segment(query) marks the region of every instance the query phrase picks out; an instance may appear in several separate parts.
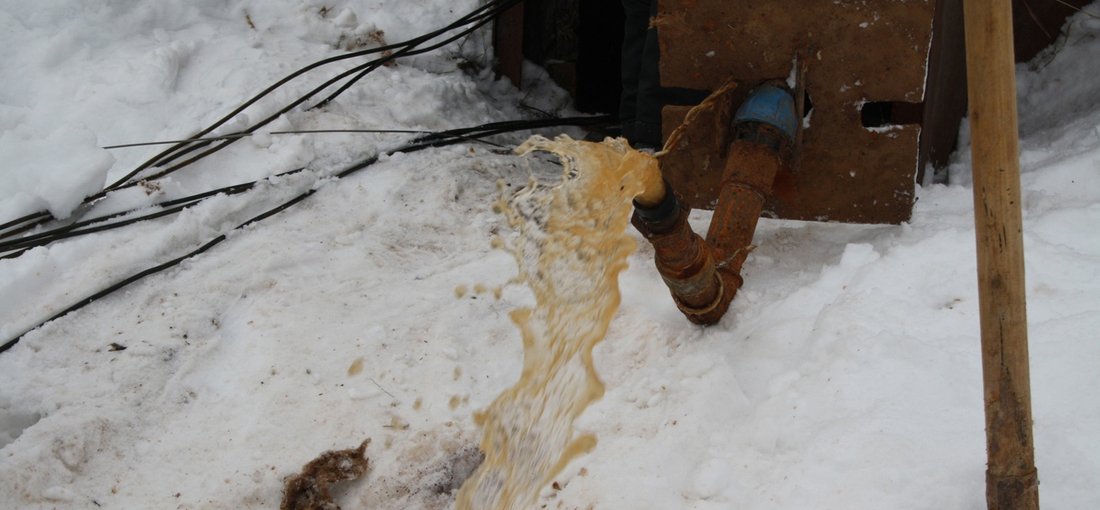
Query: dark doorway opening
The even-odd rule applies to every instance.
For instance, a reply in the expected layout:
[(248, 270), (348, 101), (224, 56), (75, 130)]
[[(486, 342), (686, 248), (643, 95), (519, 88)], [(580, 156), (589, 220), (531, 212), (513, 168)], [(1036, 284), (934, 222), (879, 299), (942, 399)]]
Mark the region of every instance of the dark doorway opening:
[(621, 91), (622, 45), (624, 26), (624, 13), (620, 0), (582, 0), (580, 7), (579, 32), (579, 48), (577, 62), (577, 86), (574, 96), (577, 109), (584, 112), (618, 114)]
[[(621, 53), (624, 19), (621, 0), (527, 0), (523, 3), (522, 28), (522, 43), (498, 40), (497, 52), (503, 62), (508, 53), (522, 52), (522, 57), (544, 68), (556, 82), (572, 95), (576, 109), (586, 113), (618, 114), (621, 89)], [(514, 18), (509, 23), (519, 23)]]

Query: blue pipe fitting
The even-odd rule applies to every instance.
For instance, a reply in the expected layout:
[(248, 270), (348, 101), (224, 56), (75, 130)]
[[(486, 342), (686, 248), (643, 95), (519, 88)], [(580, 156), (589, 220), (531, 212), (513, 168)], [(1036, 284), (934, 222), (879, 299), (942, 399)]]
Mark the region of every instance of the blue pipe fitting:
[(776, 85), (762, 85), (752, 91), (736, 112), (734, 119), (734, 124), (745, 122), (757, 122), (773, 126), (794, 140), (799, 124), (793, 97), (789, 91)]

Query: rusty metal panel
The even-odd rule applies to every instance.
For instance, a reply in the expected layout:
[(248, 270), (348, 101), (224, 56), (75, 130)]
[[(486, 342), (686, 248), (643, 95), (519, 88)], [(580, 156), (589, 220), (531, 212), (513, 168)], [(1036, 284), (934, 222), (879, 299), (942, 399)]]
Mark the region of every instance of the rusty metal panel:
[[(779, 175), (765, 214), (784, 218), (869, 223), (899, 223), (910, 218), (919, 158), (920, 124), (891, 125), (879, 128), (864, 128), (860, 109), (867, 103), (922, 103), (925, 93), (926, 62), (930, 51), (935, 0), (803, 0), (797, 3), (756, 0), (660, 0), (657, 19), (661, 49), (661, 85), (713, 91), (731, 78), (742, 83), (744, 90), (769, 79), (783, 79), (791, 75), (796, 55), (802, 54), (806, 90), (813, 107), (805, 121), (797, 169)], [(711, 209), (720, 175), (696, 175), (670, 161), (662, 164), (667, 178), (688, 205)], [(676, 108), (670, 108), (665, 118), (675, 123)], [(665, 124), (666, 134), (676, 125)]]
[(661, 113), (665, 133), (671, 132), (664, 144), (664, 153), (659, 160), (663, 175), (682, 202), (692, 208), (712, 210), (716, 207), (729, 144), (732, 140), (730, 124), (736, 104), (744, 100), (745, 88), (732, 81), (721, 87), (696, 107), (684, 106), (666, 106)]

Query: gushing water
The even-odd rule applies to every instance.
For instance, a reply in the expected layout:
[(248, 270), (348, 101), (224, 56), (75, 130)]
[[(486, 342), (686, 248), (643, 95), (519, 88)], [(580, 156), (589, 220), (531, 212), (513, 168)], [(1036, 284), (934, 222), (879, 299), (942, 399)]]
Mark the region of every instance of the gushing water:
[(541, 137), (533, 137), (517, 149), (521, 154), (536, 150), (554, 152), (562, 161), (565, 173), (561, 185), (548, 189), (532, 184), (512, 196), (500, 199), (496, 205), (519, 236), (505, 248), (513, 254), (518, 266), (517, 281), (530, 287), (536, 299), (535, 307), (511, 311), (511, 318), (521, 331), (524, 357), (520, 381), (502, 393), (487, 409), (475, 414), (475, 421), (484, 429), (481, 446), (486, 460), (462, 487), (457, 497), (457, 510), (525, 510), (534, 507), (539, 493), (572, 459), (595, 448), (595, 436), (574, 434), (573, 423), (591, 402), (601, 397), (605, 389), (595, 370), (591, 352), (604, 337), (620, 302), (618, 276), (636, 245), (626, 232), (633, 198), (647, 190), (664, 189), (655, 158), (633, 150), (621, 139), (596, 143), (576, 141), (563, 136), (552, 141)]

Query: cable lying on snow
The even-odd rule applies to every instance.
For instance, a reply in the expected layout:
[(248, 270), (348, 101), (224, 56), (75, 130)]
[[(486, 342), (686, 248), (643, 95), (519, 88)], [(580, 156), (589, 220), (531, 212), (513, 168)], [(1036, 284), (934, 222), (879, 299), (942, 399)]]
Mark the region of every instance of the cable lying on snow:
[[(510, 121), (498, 122), (434, 133), (417, 138), (397, 148), (384, 152), (386, 156), (401, 152), (406, 153), (415, 152), (431, 148), (458, 144), (474, 138), (486, 137), (503, 133), (557, 126), (588, 126), (606, 123), (610, 120), (608, 116), (594, 116)], [(17, 335), (0, 346), (0, 354), (13, 347), (28, 333), (56, 319), (75, 311), (141, 279), (177, 265), (183, 261), (207, 251), (227, 239), (228, 232), (218, 236), (192, 251), (171, 260), (136, 273), (92, 295), (80, 300), (45, 320)], [(300, 202), (316, 192), (320, 188), (316, 186), (238, 225), (231, 230), (237, 230), (270, 217)], [(374, 155), (351, 165), (335, 175), (337, 179), (346, 177), (379, 161), (381, 155)]]
[[(139, 177), (144, 171), (154, 167), (162, 167), (215, 142), (201, 138), (228, 122), (249, 107), (289, 82), (313, 70), (335, 62), (376, 54), (381, 56), (340, 73), (248, 128), (228, 135), (251, 134), (336, 84), (346, 80), (338, 89), (310, 108), (316, 108), (327, 104), (369, 73), (400, 58), (418, 55), (443, 47), (471, 33), (494, 19), (498, 15), (519, 2), (519, 0), (492, 0), (445, 27), (403, 42), (349, 53), (320, 60), (301, 68), (271, 85), (193, 136), (157, 154), (99, 192), (84, 199), (83, 204), (87, 205), (104, 197), (111, 192), (135, 186), (144, 181), (168, 175), (226, 147), (241, 138), (227, 136), (210, 148), (157, 172)], [(50, 220), (51, 216), (48, 212), (40, 211), (0, 224), (0, 240), (27, 231)]]
[[(80, 221), (31, 235), (0, 241), (0, 260), (18, 257), (32, 248), (47, 245), (57, 241), (86, 234), (101, 232), (143, 221), (171, 215), (199, 204), (207, 199), (221, 194), (232, 195), (243, 193), (255, 187), (259, 182), (290, 175), (303, 171), (305, 166), (256, 180), (232, 185), (183, 197)], [(409, 143), (441, 136), (448, 136), (446, 132), (437, 132), (418, 130), (306, 130), (271, 132), (270, 134), (362, 133), (410, 133), (423, 135)], [(499, 126), (510, 126), (511, 131), (544, 127), (543, 121), (530, 121), (518, 120), (495, 124)], [(464, 130), (477, 128), (462, 128), (451, 132), (458, 138), (504, 148), (502, 145), (485, 140), (485, 135), (470, 136), (462, 134)], [(610, 117), (579, 117), (574, 119), (559, 119), (566, 125), (572, 122), (586, 122), (590, 119), (593, 124), (612, 121)], [(137, 211), (157, 207), (161, 210), (111, 223), (88, 226), (129, 215)], [(176, 141), (157, 141), (110, 146), (116, 148), (159, 144), (180, 143)], [(237, 134), (231, 136), (236, 138), (252, 136), (252, 134)]]
[[(112, 192), (128, 188), (172, 173), (214, 153), (242, 138), (250, 136), (264, 126), (336, 84), (343, 82), (336, 90), (312, 107), (319, 107), (331, 101), (369, 73), (399, 58), (422, 54), (440, 48), (469, 34), (492, 20), (503, 11), (517, 4), (519, 0), (493, 0), (443, 28), (403, 42), (327, 58), (301, 68), (266, 88), (206, 128), (185, 140), (171, 142), (172, 146), (154, 156), (99, 192), (84, 199), (85, 205), (98, 201)], [(111, 229), (177, 213), (218, 194), (238, 194), (253, 188), (261, 179), (155, 204), (160, 210), (107, 223), (136, 211), (132, 210), (80, 221), (25, 237), (19, 235), (50, 220), (50, 213), (40, 212), (0, 224), (0, 259), (16, 257), (30, 249), (62, 239)], [(381, 56), (340, 73), (245, 130), (220, 136), (204, 137), (225, 124), (256, 102), (294, 79), (322, 66), (344, 60), (374, 54)], [(498, 134), (552, 126), (601, 124), (610, 121), (607, 116), (508, 121), (425, 134), (384, 153), (411, 152), (474, 140)], [(17, 335), (0, 346), (0, 354), (11, 348), (30, 331), (91, 303), (147, 276), (161, 272), (210, 249), (226, 239), (224, 233), (195, 249), (176, 258), (136, 273), (72, 304), (49, 318)], [(276, 214), (309, 197), (319, 188), (312, 188), (230, 229), (240, 229)], [(376, 154), (346, 168), (333, 177), (341, 178), (374, 164), (381, 156)], [(144, 173), (155, 166), (164, 168), (149, 174)], [(279, 174), (285, 175), (305, 170), (300, 168)]]

